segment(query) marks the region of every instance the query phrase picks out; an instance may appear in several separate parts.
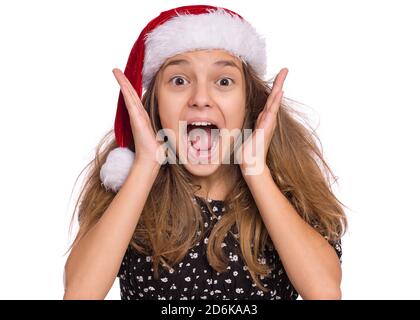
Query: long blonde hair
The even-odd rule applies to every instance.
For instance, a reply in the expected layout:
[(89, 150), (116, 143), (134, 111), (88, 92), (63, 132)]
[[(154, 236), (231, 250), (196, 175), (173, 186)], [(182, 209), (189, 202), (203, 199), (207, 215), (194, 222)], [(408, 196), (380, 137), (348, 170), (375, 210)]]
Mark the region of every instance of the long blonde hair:
[[(277, 115), (277, 127), (268, 151), (267, 163), (275, 183), (305, 221), (313, 225), (328, 240), (332, 242), (340, 239), (347, 227), (347, 222), (342, 204), (334, 195), (331, 188), (336, 179), (323, 157), (319, 140), (314, 130), (299, 120), (299, 115), (286, 103), (284, 98)], [(204, 222), (199, 206), (192, 200), (200, 186), (192, 184), (191, 175), (182, 164), (162, 165), (150, 192), (130, 243), (138, 252), (152, 256), (154, 275), (157, 279), (159, 264), (168, 269), (182, 260), (190, 248), (204, 237)], [(257, 286), (264, 291), (269, 290), (263, 286), (257, 276), (269, 276), (271, 267), (259, 261), (266, 245), (273, 245), (254, 200), (240, 172), (237, 164), (231, 164), (232, 170), (236, 172), (234, 186), (224, 201), (226, 211), (213, 227), (208, 240), (207, 257), (210, 265), (219, 272), (226, 271), (228, 260), (222, 249), (222, 243), (226, 235), (236, 230), (235, 238), (239, 244), (243, 260)], [(99, 172), (110, 151), (117, 147), (112, 129), (102, 139), (96, 149), (95, 158), (81, 171), (88, 170), (73, 212), (72, 223), (77, 211), (80, 229), (69, 249), (98, 221), (113, 199), (115, 194), (105, 189), (101, 182)], [(242, 62), (246, 88), (246, 114), (243, 128), (253, 128), (257, 118), (264, 106), (271, 91), (271, 83), (261, 80), (250, 66)], [(145, 92), (142, 98), (142, 102), (150, 117), (155, 133), (162, 129), (158, 114), (156, 92), (159, 71), (151, 82), (150, 89)]]

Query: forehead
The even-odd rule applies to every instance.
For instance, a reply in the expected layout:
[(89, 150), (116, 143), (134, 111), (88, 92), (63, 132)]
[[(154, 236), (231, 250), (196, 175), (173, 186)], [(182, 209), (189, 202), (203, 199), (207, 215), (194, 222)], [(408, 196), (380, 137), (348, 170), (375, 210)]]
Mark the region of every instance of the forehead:
[(182, 53), (174, 56), (170, 58), (169, 59), (177, 57), (188, 57), (192, 59), (197, 58), (212, 58), (216, 59), (218, 58), (235, 60), (235, 62), (239, 62), (240, 60), (234, 55), (227, 51), (219, 49), (199, 49), (201, 50), (196, 50)]
[(241, 59), (233, 55), (226, 51), (217, 49), (205, 49), (201, 50), (197, 50), (186, 52), (179, 54), (173, 56), (165, 60), (162, 69), (164, 69), (168, 66), (172, 65), (189, 66), (196, 64), (207, 65), (212, 65), (220, 67), (225, 66), (230, 66), (234, 67), (240, 71), (242, 70)]

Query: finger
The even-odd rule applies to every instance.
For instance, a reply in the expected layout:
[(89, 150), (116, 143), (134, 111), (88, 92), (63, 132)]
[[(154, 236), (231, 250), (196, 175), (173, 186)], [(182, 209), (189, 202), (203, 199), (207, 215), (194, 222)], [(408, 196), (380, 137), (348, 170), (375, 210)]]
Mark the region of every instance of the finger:
[(128, 80), (129, 79), (126, 79), (128, 83), (128, 88), (133, 98), (136, 103), (136, 105), (140, 107), (141, 106), (142, 106), (141, 100), (140, 99), (136, 91)]
[(130, 82), (121, 70), (117, 69), (113, 69), (113, 72), (120, 86), (124, 86), (127, 88), (126, 92), (131, 96), (131, 100), (135, 103), (136, 106), (140, 106), (141, 104), (140, 98), (138, 97), (137, 93)]
[(255, 128), (260, 128), (261, 120), (264, 114), (264, 111), (261, 111), (257, 118), (255, 125)]
[(267, 100), (265, 108), (269, 108), (267, 107), (270, 106), (275, 98), (278, 92), (282, 90), (285, 79), (288, 73), (288, 69), (287, 68), (283, 68), (276, 76), (275, 81), (274, 81), (272, 90)]
[[(133, 90), (134, 90), (128, 80), (122, 72), (118, 69), (114, 69), (113, 72), (120, 86), (124, 99), (127, 108), (129, 112), (130, 113), (135, 112), (137, 113), (143, 109), (141, 103), (138, 98), (137, 94), (133, 94)], [(135, 110), (137, 111), (131, 111), (131, 109)]]
[(268, 113), (277, 114), (278, 111), (280, 106), (284, 91), (280, 90), (276, 95), (272, 104), (268, 107), (267, 111)]
[(148, 116), (147, 112), (141, 101), (141, 100), (137, 92), (125, 76), (124, 76), (126, 80), (128, 87), (129, 90), (133, 100), (135, 101), (135, 105), (138, 110), (145, 116)]
[(276, 117), (281, 103), (281, 100), (283, 96), (283, 91), (279, 91), (281, 92), (278, 92), (271, 106), (265, 111), (265, 115), (262, 119), (262, 126), (266, 127), (270, 127), (273, 124), (275, 124)]
[(137, 118), (140, 114), (140, 113), (139, 109), (135, 106), (135, 102), (133, 101), (130, 93), (126, 85), (125, 84), (121, 84), (120, 86), (121, 92), (123, 96), (126, 108), (128, 112), (130, 119)]
[(125, 84), (126, 80), (126, 79), (122, 71), (117, 68), (116, 68), (112, 70), (112, 71), (116, 79), (120, 86), (123, 86)]
[(286, 78), (288, 73), (288, 69), (286, 68), (282, 68), (277, 77), (274, 85), (278, 91), (282, 90), (283, 88), (284, 82)]
[(136, 104), (128, 88), (125, 84), (121, 84), (120, 87), (125, 103), (126, 107), (129, 110), (127, 111), (136, 110), (138, 111), (138, 109), (135, 104)]
[[(267, 99), (266, 104), (264, 108), (265, 110), (269, 104), (270, 106), (277, 92), (277, 89), (275, 85), (276, 81), (278, 80), (276, 80), (273, 85), (272, 91), (270, 93)], [(277, 77), (275, 78), (277, 79)]]
[(278, 73), (274, 82), (273, 89), (272, 94), (273, 92), (273, 98), (269, 99), (267, 99), (267, 106), (266, 104), (267, 109), (270, 109), (270, 107), (273, 103), (273, 101), (277, 96), (278, 93), (283, 90), (283, 85), (287, 75), (289, 72), (290, 71), (286, 68), (282, 68), (284, 69), (281, 69), (279, 73)]

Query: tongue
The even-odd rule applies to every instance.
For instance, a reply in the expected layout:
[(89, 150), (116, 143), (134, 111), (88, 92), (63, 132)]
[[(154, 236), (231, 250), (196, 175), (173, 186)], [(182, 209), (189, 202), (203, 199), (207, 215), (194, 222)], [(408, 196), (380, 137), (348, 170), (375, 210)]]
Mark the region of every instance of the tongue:
[(211, 137), (211, 129), (208, 125), (207, 127), (200, 127), (199, 130), (193, 130), (192, 134), (191, 135), (191, 140), (194, 148), (198, 150), (207, 150), (211, 149), (212, 140)]

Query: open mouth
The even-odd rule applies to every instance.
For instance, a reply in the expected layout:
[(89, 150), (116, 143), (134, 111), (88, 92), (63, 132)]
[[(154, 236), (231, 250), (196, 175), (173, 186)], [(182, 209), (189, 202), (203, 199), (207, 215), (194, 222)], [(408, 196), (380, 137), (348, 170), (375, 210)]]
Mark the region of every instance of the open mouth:
[(209, 122), (192, 122), (187, 125), (187, 148), (188, 158), (192, 160), (207, 160), (212, 159), (215, 155), (216, 150), (218, 150), (219, 143), (220, 139), (220, 131), (218, 126)]

